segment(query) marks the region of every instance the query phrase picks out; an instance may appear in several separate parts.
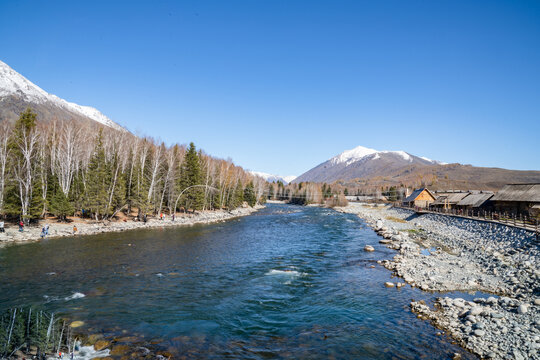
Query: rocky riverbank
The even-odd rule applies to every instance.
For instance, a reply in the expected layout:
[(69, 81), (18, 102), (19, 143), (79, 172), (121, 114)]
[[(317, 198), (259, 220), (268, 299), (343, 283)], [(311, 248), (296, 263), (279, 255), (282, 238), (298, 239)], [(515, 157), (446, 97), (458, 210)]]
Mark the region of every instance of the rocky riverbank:
[(153, 219), (148, 219), (147, 223), (140, 221), (82, 221), (67, 223), (62, 223), (50, 221), (41, 223), (39, 226), (26, 226), (23, 232), (19, 232), (17, 227), (13, 226), (6, 228), (5, 233), (0, 233), (0, 247), (10, 244), (18, 243), (22, 243), (41, 240), (41, 229), (45, 224), (49, 224), (49, 234), (46, 238), (57, 237), (74, 236), (72, 227), (77, 226), (77, 231), (75, 236), (96, 234), (100, 233), (124, 231), (133, 229), (184, 226), (199, 224), (205, 224), (222, 221), (237, 217), (249, 215), (263, 207), (261, 206), (240, 208), (230, 211), (223, 210), (209, 211), (203, 211), (192, 214), (178, 214), (173, 222), (171, 216), (167, 216), (165, 220)]
[(422, 302), (412, 302), (411, 307), (420, 317), (428, 319), (467, 349), (483, 358), (504, 359), (540, 359), (540, 247), (533, 234), (523, 230), (496, 224), (432, 214), (418, 216), (412, 211), (387, 207), (354, 203), (335, 210), (356, 214), (363, 219), (382, 236), (380, 243), (399, 252), (392, 260), (385, 260), (380, 263), (411, 285), (426, 291), (449, 292), (482, 292), (491, 295), (469, 301), (459, 298), (445, 296), (437, 299), (433, 308)]

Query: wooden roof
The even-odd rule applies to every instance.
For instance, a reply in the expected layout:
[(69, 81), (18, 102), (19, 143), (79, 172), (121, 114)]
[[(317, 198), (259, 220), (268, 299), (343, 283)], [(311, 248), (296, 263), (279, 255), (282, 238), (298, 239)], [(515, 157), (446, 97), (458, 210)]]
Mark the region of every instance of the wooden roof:
[(452, 193), (442, 196), (438, 197), (436, 201), (432, 204), (435, 205), (454, 204), (458, 204), (461, 200), (469, 195), (469, 193), (467, 192), (462, 192), (460, 193)]
[(403, 200), (403, 202), (414, 202), (416, 199), (424, 190), (435, 200), (437, 198), (426, 188), (422, 188), (418, 189), (414, 189), (413, 193)]
[(466, 206), (479, 207), (484, 203), (493, 197), (495, 195), (492, 193), (481, 193), (479, 194), (470, 194), (458, 202), (457, 205), (462, 206)]
[(540, 183), (534, 183), (532, 184), (509, 184), (503, 187), (491, 200), (494, 201), (505, 201), (528, 202), (540, 202)]

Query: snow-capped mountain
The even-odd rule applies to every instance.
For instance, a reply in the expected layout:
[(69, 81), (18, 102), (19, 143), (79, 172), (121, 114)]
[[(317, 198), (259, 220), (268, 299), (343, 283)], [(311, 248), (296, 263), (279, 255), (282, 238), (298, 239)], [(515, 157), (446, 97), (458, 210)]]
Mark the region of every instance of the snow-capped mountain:
[(45, 91), (30, 81), (0, 60), (0, 120), (6, 119), (11, 120), (18, 118), (18, 114), (30, 106), (45, 120), (56, 118), (66, 120), (81, 120), (88, 119), (118, 130), (126, 131), (124, 128), (110, 119), (98, 110), (89, 106), (82, 106), (75, 103), (69, 102)]
[(262, 178), (269, 182), (276, 182), (280, 181), (285, 185), (293, 181), (296, 177), (297, 176), (282, 176), (270, 174), (262, 172), (250, 171), (250, 173), (254, 175)]
[(293, 181), (296, 183), (306, 181), (331, 183), (337, 180), (346, 180), (366, 177), (374, 175), (382, 175), (390, 171), (410, 165), (430, 166), (435, 165), (444, 165), (444, 163), (426, 158), (412, 155), (404, 151), (380, 151), (360, 146), (359, 146), (353, 149), (347, 150), (299, 176)]

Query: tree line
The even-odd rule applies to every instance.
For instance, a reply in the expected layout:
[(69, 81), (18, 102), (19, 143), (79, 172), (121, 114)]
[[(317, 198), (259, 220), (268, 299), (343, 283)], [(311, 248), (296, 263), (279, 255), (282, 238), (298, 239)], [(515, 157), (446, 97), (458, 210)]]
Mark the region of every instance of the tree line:
[(280, 181), (277, 182), (269, 183), (265, 193), (269, 200), (279, 200), (298, 205), (321, 204), (332, 207), (337, 206), (347, 206), (347, 201), (345, 197), (347, 189), (335, 184), (332, 186), (325, 183), (302, 182), (298, 183), (292, 183), (285, 185)]
[(20, 219), (26, 222), (44, 217), (50, 214), (64, 220), (69, 216), (76, 215), (100, 220), (114, 218), (120, 211), (128, 215), (135, 213), (139, 218), (147, 214), (170, 213), (185, 211), (224, 209), (234, 209), (246, 202), (252, 207), (262, 199), (266, 183), (263, 179), (253, 176), (229, 160), (214, 158), (197, 149), (193, 143), (188, 146), (177, 144), (169, 146), (148, 137), (139, 137), (127, 132), (97, 125), (63, 121), (41, 122), (31, 109), (27, 109), (14, 124), (0, 120), (0, 216)]
[(6, 310), (0, 313), (0, 359), (8, 359), (19, 350), (30, 353), (32, 348), (37, 359), (45, 359), (47, 354), (54, 354), (60, 351), (72, 352), (75, 346), (71, 327), (67, 326), (66, 322), (55, 316), (54, 313), (50, 313), (36, 308), (15, 308)]

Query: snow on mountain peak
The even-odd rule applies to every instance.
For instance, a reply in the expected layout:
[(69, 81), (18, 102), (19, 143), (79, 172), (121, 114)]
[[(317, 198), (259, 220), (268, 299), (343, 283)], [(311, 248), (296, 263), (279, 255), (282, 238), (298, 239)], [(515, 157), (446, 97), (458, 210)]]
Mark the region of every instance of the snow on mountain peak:
[(353, 162), (361, 159), (369, 155), (377, 153), (379, 151), (361, 146), (359, 146), (353, 149), (344, 151), (344, 152), (332, 158), (331, 161), (335, 164), (337, 164), (345, 162), (347, 165)]
[(337, 164), (344, 163), (347, 165), (362, 159), (370, 155), (376, 154), (373, 159), (381, 158), (379, 154), (390, 153), (395, 154), (401, 156), (404, 160), (412, 162), (413, 160), (411, 156), (407, 153), (403, 151), (379, 151), (361, 146), (359, 146), (353, 149), (344, 151), (344, 152), (332, 158), (331, 161), (333, 164)]
[(40, 104), (49, 102), (73, 113), (87, 117), (95, 121), (118, 130), (126, 131), (125, 129), (110, 119), (98, 110), (89, 106), (82, 106), (75, 103), (71, 103), (45, 91), (14, 70), (5, 63), (0, 60), (0, 97), (4, 97), (14, 95), (22, 97), (25, 101)]

